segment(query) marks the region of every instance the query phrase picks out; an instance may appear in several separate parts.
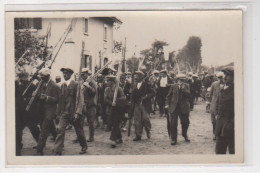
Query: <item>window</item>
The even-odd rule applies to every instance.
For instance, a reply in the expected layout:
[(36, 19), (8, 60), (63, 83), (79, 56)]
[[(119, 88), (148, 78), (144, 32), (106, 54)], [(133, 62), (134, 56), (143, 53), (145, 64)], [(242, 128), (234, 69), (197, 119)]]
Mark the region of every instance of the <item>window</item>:
[(104, 58), (104, 65), (108, 62), (108, 58)]
[(92, 57), (89, 55), (85, 55), (85, 56), (84, 60), (85, 58), (83, 65), (84, 68), (88, 68), (88, 69), (92, 70)]
[(89, 27), (88, 28), (89, 25), (88, 19), (86, 18), (84, 18), (84, 34), (87, 35), (88, 35), (89, 31), (89, 28), (88, 30)]
[(16, 30), (23, 29), (42, 29), (42, 18), (15, 18), (14, 21), (15, 28)]
[(104, 35), (103, 35), (104, 37), (104, 41), (107, 41), (107, 32), (108, 28), (106, 24), (104, 24)]

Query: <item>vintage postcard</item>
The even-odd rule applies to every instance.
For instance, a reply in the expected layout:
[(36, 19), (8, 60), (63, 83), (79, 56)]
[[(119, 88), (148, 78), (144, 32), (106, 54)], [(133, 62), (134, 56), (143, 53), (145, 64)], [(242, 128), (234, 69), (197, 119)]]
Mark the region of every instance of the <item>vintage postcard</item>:
[(168, 11), (127, 11), (21, 12), (6, 12), (6, 152), (7, 166), (48, 166), (61, 165), (66, 166), (132, 164), (239, 164), (244, 163), (243, 98), (243, 33), (242, 10)]

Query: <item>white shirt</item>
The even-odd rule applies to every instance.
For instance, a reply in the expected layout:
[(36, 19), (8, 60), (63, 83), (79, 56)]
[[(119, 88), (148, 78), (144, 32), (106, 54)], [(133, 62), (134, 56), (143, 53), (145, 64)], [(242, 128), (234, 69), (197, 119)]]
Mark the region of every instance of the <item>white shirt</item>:
[(160, 81), (160, 87), (166, 87), (167, 85), (167, 75), (166, 77), (162, 77)]
[(142, 82), (138, 82), (140, 83), (137, 83), (137, 89), (141, 89), (140, 88), (142, 84)]
[(72, 80), (71, 77), (69, 80), (65, 81), (65, 82), (67, 86), (68, 87)]

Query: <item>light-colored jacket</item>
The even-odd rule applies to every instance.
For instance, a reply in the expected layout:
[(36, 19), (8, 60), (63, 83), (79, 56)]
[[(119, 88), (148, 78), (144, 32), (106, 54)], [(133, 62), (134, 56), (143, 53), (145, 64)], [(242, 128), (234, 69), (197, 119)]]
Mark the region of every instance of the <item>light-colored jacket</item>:
[(217, 100), (218, 96), (220, 93), (220, 81), (215, 81), (217, 82), (214, 82), (211, 86), (210, 94), (212, 98), (211, 100), (210, 109), (211, 114), (212, 114), (216, 115), (217, 111), (216, 110), (217, 104)]

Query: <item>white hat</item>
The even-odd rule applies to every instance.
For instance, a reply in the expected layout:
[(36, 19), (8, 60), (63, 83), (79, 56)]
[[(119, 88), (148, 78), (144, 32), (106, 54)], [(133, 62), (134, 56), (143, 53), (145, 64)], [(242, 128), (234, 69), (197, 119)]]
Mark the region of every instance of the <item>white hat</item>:
[(225, 74), (221, 71), (216, 74), (216, 75), (219, 79), (219, 77), (223, 77), (224, 75)]
[(160, 71), (156, 70), (152, 73), (157, 74), (159, 74), (159, 72)]
[(92, 71), (87, 68), (82, 68), (82, 69), (81, 73), (85, 73), (92, 74)]
[(193, 74), (192, 77), (194, 77), (198, 78), (198, 75), (197, 74)]
[(51, 72), (49, 68), (44, 68), (40, 70), (39, 73), (40, 76), (47, 76), (51, 74)]
[(178, 74), (175, 76), (179, 79), (186, 79), (186, 75), (184, 74)]

